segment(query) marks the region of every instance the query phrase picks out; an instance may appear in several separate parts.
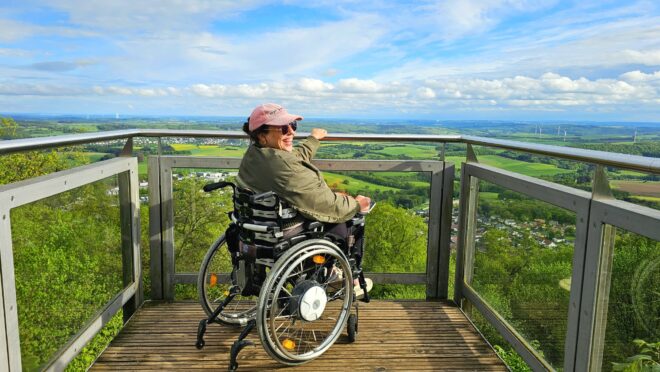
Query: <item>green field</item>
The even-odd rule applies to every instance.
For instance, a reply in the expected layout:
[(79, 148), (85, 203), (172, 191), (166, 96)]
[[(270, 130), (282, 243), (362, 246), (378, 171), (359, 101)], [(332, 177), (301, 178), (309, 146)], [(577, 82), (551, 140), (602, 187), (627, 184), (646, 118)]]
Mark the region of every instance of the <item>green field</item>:
[[(326, 182), (334, 191), (344, 191), (350, 194), (355, 194), (359, 190), (363, 190), (367, 189), (371, 190), (390, 191), (398, 191), (399, 189), (374, 184), (339, 174), (328, 172), (323, 172), (323, 175)], [(348, 180), (348, 184), (343, 184), (344, 180)]]
[(242, 157), (247, 148), (243, 148), (245, 147), (231, 146), (203, 145), (188, 144), (171, 144), (170, 146), (176, 151), (190, 151), (192, 156), (212, 156), (235, 157)]
[(84, 156), (88, 158), (91, 163), (96, 162), (108, 154), (99, 152), (80, 152), (74, 154), (79, 154)]
[(481, 192), (479, 193), (479, 197), (480, 199), (491, 200), (497, 200), (499, 195), (499, 193), (495, 192)]
[(438, 152), (436, 149), (436, 145), (404, 144), (391, 145), (387, 145), (383, 150), (370, 151), (371, 153), (382, 154), (393, 156), (405, 155), (415, 159), (430, 159), (438, 157)]
[[(477, 158), (480, 163), (491, 166), (533, 177), (544, 176), (551, 176), (557, 174), (568, 173), (572, 173), (572, 170), (559, 168), (550, 164), (536, 163), (532, 163), (511, 159), (496, 155), (478, 155)], [(450, 156), (445, 159), (446, 161), (455, 163), (458, 172), (460, 170), (461, 162), (465, 162), (465, 157), (459, 156)]]

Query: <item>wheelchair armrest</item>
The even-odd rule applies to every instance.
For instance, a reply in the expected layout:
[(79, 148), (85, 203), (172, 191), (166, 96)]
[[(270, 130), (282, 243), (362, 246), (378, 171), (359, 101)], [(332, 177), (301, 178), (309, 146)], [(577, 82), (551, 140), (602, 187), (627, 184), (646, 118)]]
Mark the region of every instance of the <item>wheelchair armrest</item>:
[(365, 214), (357, 213), (353, 218), (348, 221), (347, 225), (350, 226), (356, 226), (361, 225), (365, 223)]
[(281, 231), (280, 227), (275, 223), (273, 222), (256, 224), (251, 221), (240, 220), (236, 217), (234, 213), (230, 213), (230, 218), (233, 223), (242, 228), (253, 231), (265, 233), (271, 232), (276, 233), (280, 233)]
[(210, 192), (217, 189), (222, 188), (229, 186), (231, 186), (234, 190), (236, 189), (236, 185), (230, 182), (224, 181), (220, 181), (222, 182), (213, 183), (203, 186), (203, 190), (206, 192)]
[(318, 221), (308, 221), (310, 222), (306, 222), (305, 230), (314, 230), (323, 226), (323, 223)]

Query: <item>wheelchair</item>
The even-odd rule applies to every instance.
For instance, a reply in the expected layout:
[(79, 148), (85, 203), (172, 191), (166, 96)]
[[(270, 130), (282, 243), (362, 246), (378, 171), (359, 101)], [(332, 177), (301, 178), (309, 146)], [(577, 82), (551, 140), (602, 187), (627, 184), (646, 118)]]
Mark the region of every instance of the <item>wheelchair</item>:
[(358, 304), (354, 291), (353, 278), (357, 278), (364, 295), (359, 301), (369, 302), (365, 279), (360, 264), (361, 247), (355, 243), (351, 232), (364, 228), (365, 215), (359, 214), (347, 223), (350, 236), (341, 237), (325, 232), (323, 222), (304, 220), (295, 210), (273, 192), (258, 194), (229, 182), (219, 182), (203, 186), (205, 192), (232, 187), (234, 210), (229, 214), (231, 222), (225, 233), (211, 245), (202, 263), (198, 277), (198, 291), (201, 304), (208, 317), (199, 322), (196, 346), (199, 350), (205, 346), (204, 335), (208, 325), (212, 323), (245, 327), (231, 348), (229, 371), (238, 369), (237, 355), (243, 348), (254, 343), (245, 339), (256, 326), (262, 346), (273, 359), (285, 365), (299, 365), (319, 357), (335, 343), (346, 326), (349, 342), (355, 342), (358, 331)]

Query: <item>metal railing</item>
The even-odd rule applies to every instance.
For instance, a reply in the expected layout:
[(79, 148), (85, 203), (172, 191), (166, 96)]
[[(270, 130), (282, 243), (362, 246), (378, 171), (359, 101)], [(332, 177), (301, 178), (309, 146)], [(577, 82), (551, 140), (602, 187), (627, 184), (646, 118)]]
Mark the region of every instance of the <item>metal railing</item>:
[[(425, 273), (366, 273), (377, 283), (425, 284), (427, 298), (447, 298), (448, 294), (449, 261), (451, 214), (451, 200), (453, 191), (454, 169), (453, 165), (437, 161), (380, 161), (323, 160), (314, 162), (321, 170), (348, 171), (431, 172), (429, 216), (427, 247), (427, 267)], [(174, 288), (176, 283), (195, 284), (197, 273), (177, 273), (175, 268), (174, 239), (174, 208), (172, 176), (176, 168), (237, 169), (241, 162), (240, 158), (199, 157), (181, 156), (154, 156), (149, 158), (149, 183), (151, 250), (151, 271), (152, 298), (170, 300), (175, 300)]]
[[(22, 370), (16, 289), (14, 273), (13, 246), (10, 213), (12, 209), (95, 182), (114, 175), (118, 175), (122, 249), (123, 289), (111, 300), (75, 335), (61, 348), (55, 354), (45, 366), (46, 370), (62, 370), (122, 307), (124, 319), (128, 319), (142, 303), (142, 293), (139, 238), (140, 234), (137, 162), (136, 158), (117, 158), (98, 163), (79, 167), (6, 185), (0, 185), (0, 253), (2, 306), (0, 306), (0, 371), (18, 371)], [(33, 273), (38, 276), (43, 273)]]
[[(363, 162), (317, 161), (321, 169), (344, 170), (384, 170), (389, 167), (411, 171), (431, 171), (435, 177), (431, 187), (431, 195), (427, 273), (423, 276), (376, 275), (379, 280), (427, 284), (427, 295), (432, 298), (446, 298), (449, 255), (448, 243), (451, 221), (451, 165), (444, 162), (444, 143), (467, 143), (466, 162), (462, 165), (459, 216), (459, 230), (454, 300), (461, 307), (467, 301), (476, 307), (533, 369), (552, 369), (551, 365), (509, 324), (479, 294), (471, 285), (474, 263), (474, 238), (479, 180), (484, 180), (575, 212), (577, 222), (564, 358), (564, 370), (597, 370), (601, 365), (604, 322), (607, 317), (607, 303), (613, 247), (610, 230), (615, 226), (660, 241), (660, 211), (613, 199), (603, 169), (608, 166), (650, 173), (660, 174), (660, 159), (548, 145), (542, 145), (470, 136), (412, 135), (367, 135), (335, 134), (326, 138), (331, 141), (429, 142), (443, 144), (439, 162)], [(189, 283), (191, 273), (175, 273), (173, 257), (171, 186), (171, 169), (176, 167), (237, 168), (239, 159), (156, 156), (149, 159), (150, 198), (150, 230), (152, 276), (153, 294), (155, 298), (173, 299), (172, 287), (176, 282)], [(480, 164), (471, 145), (476, 145), (524, 152), (595, 164), (593, 191), (587, 192)], [(246, 139), (242, 132), (215, 131), (135, 129), (77, 135), (4, 141), (0, 142), (0, 154), (111, 140), (127, 139), (124, 155), (131, 154), (133, 137), (155, 137), (159, 139), (167, 137)], [(8, 366), (11, 371), (20, 367), (20, 352), (17, 348), (17, 326), (15, 314), (15, 289), (12, 276), (11, 237), (5, 233), (9, 227), (9, 218), (0, 221), (0, 250), (2, 261), (2, 283), (3, 303), (0, 327), (0, 366)], [(10, 207), (7, 189), (21, 195), (25, 192), (24, 187), (34, 183), (43, 186), (42, 178), (0, 187), (0, 214), (6, 216)], [(77, 173), (77, 168), (68, 172), (70, 177)], [(93, 165), (101, 168), (107, 161)], [(136, 296), (136, 306), (140, 305), (141, 299)], [(139, 261), (133, 270), (139, 270)], [(135, 231), (135, 218), (131, 225)]]

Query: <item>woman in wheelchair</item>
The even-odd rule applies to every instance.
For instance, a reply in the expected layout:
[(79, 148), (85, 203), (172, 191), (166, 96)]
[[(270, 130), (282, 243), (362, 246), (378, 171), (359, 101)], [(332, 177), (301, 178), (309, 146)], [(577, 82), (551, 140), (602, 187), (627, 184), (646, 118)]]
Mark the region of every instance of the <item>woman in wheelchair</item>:
[[(327, 131), (313, 128), (310, 136), (294, 147), (293, 140), (301, 116), (289, 114), (282, 106), (269, 103), (256, 106), (242, 129), (250, 136), (251, 143), (241, 162), (236, 185), (225, 183), (206, 185), (205, 192), (228, 185), (234, 187), (234, 211), (230, 214), (233, 222), (227, 232), (212, 245), (203, 262), (198, 281), (200, 300), (209, 317), (201, 321), (198, 330), (197, 348), (204, 347), (203, 336), (207, 323), (216, 322), (246, 326), (231, 350), (230, 370), (237, 369), (236, 357), (242, 348), (252, 343), (244, 338), (256, 326), (263, 346), (270, 356), (281, 363), (295, 365), (309, 361), (321, 355), (339, 338), (344, 326), (348, 326), (348, 341), (354, 341), (357, 333), (357, 298), (367, 302), (372, 283), (364, 277), (361, 267), (364, 239), (364, 216), (371, 208), (370, 198), (359, 195), (355, 197), (333, 192), (325, 182), (320, 171), (311, 161)], [(230, 252), (232, 271), (226, 287), (219, 286), (217, 270), (224, 265), (211, 263), (225, 244)]]

